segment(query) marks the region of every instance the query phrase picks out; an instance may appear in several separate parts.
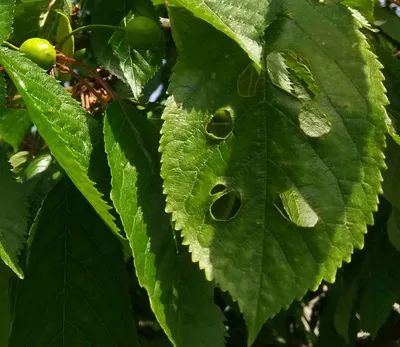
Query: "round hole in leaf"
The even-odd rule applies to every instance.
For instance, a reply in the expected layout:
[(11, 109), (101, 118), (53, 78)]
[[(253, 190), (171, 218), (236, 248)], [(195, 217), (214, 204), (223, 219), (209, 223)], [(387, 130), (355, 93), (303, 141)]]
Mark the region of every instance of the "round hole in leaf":
[(281, 193), (274, 198), (274, 205), (276, 209), (280, 212), (282, 216), (296, 225), (300, 227), (311, 228), (315, 226), (319, 220), (318, 216), (302, 195), (301, 193), (293, 189), (289, 189), (282, 193)]
[(331, 124), (326, 114), (323, 113), (319, 108), (314, 106), (310, 104), (305, 104), (300, 111), (299, 116), (299, 122), (300, 128), (307, 136), (315, 138), (323, 136), (327, 134), (331, 131)]
[(210, 211), (212, 218), (218, 221), (228, 221), (234, 218), (237, 214), (240, 208), (242, 203), (240, 195), (236, 192), (232, 191), (225, 194), (220, 197), (216, 200), (215, 200), (210, 209)]
[(208, 123), (206, 128), (207, 134), (213, 138), (222, 140), (226, 138), (232, 131), (233, 125), (232, 110), (226, 107), (224, 107), (216, 110), (214, 114)]
[(211, 189), (210, 194), (212, 195), (217, 194), (223, 192), (226, 188), (227, 187), (223, 184), (218, 184), (216, 185)]
[(313, 75), (306, 59), (294, 52), (285, 51), (287, 52), (271, 52), (266, 59), (266, 68), (270, 81), (276, 86), (295, 96), (302, 101), (308, 101), (314, 99), (319, 92), (319, 87)]

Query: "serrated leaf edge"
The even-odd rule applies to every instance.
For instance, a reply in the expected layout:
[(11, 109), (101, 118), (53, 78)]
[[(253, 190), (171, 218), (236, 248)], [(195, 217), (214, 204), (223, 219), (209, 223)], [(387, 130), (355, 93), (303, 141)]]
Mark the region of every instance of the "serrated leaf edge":
[[(242, 309), (243, 300), (240, 299), (234, 289), (231, 285), (222, 283), (214, 277), (211, 270), (207, 268), (207, 261), (201, 259), (201, 256), (196, 255), (195, 247), (191, 245), (186, 235), (184, 226), (185, 214), (181, 211), (174, 211), (173, 203), (170, 202), (169, 190), (165, 185), (165, 173), (161, 169), (161, 176), (164, 180), (163, 187), (163, 192), (166, 196), (166, 206), (165, 211), (171, 214), (171, 219), (174, 223), (175, 230), (182, 231), (183, 240), (182, 244), (188, 246), (191, 255), (191, 259), (194, 263), (198, 263), (200, 269), (203, 270), (208, 281), (217, 283), (220, 289), (231, 294), (233, 300), (238, 303), (241, 313), (246, 314)], [(384, 94), (381, 102), (382, 116), (387, 118), (385, 106), (389, 103), (383, 82), (385, 78), (381, 70), (385, 67), (379, 61), (377, 56), (371, 51), (366, 36), (360, 30), (362, 26), (354, 17), (354, 21), (360, 41), (361, 50), (368, 51), (379, 70), (378, 83)], [(321, 275), (316, 277), (313, 284), (301, 294), (293, 298), (291, 302), (284, 305), (268, 318), (273, 317), (282, 310), (288, 308), (295, 300), (299, 300), (310, 290), (315, 291), (323, 281), (330, 283), (334, 283), (336, 278), (337, 271), (342, 267), (344, 262), (349, 263), (354, 252), (358, 247), (351, 245), (348, 256), (341, 260), (333, 264), (336, 268), (335, 272), (329, 277), (325, 278)], [(363, 229), (359, 231), (365, 235), (367, 232), (367, 226), (373, 224), (373, 211), (377, 211), (378, 207), (379, 199), (378, 195), (383, 193), (382, 182), (383, 182), (382, 171), (387, 169), (386, 163), (381, 164), (375, 162), (374, 166), (379, 172), (379, 186), (375, 195), (375, 203), (370, 212), (370, 218), (365, 218)], [(163, 153), (163, 137), (161, 136), (159, 148), (159, 152)], [(386, 158), (382, 150), (381, 157), (383, 160)], [(171, 92), (169, 98), (173, 98), (173, 92)], [(359, 249), (365, 247), (363, 242)], [(160, 132), (163, 136), (163, 127)], [(165, 121), (164, 114), (161, 118)], [(252, 342), (249, 338), (249, 346)], [(161, 159), (161, 164), (163, 163), (163, 159)], [(383, 150), (386, 146), (386, 141), (385, 144)], [(367, 219), (372, 221), (371, 223)]]

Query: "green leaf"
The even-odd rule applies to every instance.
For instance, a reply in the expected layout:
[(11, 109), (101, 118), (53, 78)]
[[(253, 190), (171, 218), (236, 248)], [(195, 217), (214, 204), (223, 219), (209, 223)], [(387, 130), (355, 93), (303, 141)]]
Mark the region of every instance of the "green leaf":
[[(134, 97), (138, 98), (147, 82), (153, 77), (160, 67), (163, 55), (162, 45), (155, 50), (133, 50), (124, 39), (124, 32), (107, 30), (98, 30), (93, 31), (92, 48), (97, 59), (102, 66), (130, 86)], [(135, 15), (145, 15), (158, 21), (154, 8), (148, 0), (142, 0), (134, 2), (125, 0), (120, 0), (112, 2), (102, 0), (95, 10), (92, 22), (113, 25), (117, 25), (125, 27), (127, 22)]]
[(361, 317), (360, 321), (362, 330), (369, 332), (375, 337), (379, 329), (389, 316), (393, 305), (400, 296), (400, 270), (399, 266), (400, 260), (400, 253), (392, 245), (385, 230), (377, 230), (367, 242), (365, 251), (367, 263), (364, 268), (364, 273), (365, 279), (362, 283), (362, 292), (360, 296), (360, 305), (359, 312)]
[(57, 184), (46, 198), (31, 230), (28, 242), (25, 270), (26, 276), (25, 280), (19, 282), (16, 293), (14, 315), (9, 347), (26, 346), (92, 346), (101, 347), (138, 346), (132, 314), (121, 245), (114, 237), (84, 198), (68, 180), (64, 179)]
[(31, 123), (28, 113), (25, 109), (9, 108), (7, 106), (7, 99), (6, 101), (7, 94), (6, 83), (4, 77), (3, 72), (0, 72), (0, 139), (5, 141), (9, 143), (13, 148), (16, 153)]
[(374, 18), (374, 8), (375, 0), (344, 0), (343, 3), (347, 6), (352, 8), (360, 12), (368, 21), (373, 22)]
[(110, 206), (102, 199), (102, 195), (95, 187), (91, 177), (98, 183), (98, 176), (104, 176), (105, 172), (95, 169), (99, 164), (98, 154), (102, 151), (102, 135), (101, 124), (89, 116), (83, 108), (74, 100), (70, 96), (66, 90), (58, 84), (56, 80), (45, 73), (40, 68), (17, 52), (2, 48), (0, 52), (0, 62), (4, 67), (25, 101), (30, 117), (36, 126), (57, 160), (77, 187), (88, 200), (100, 216), (113, 231), (118, 235), (118, 229), (110, 212)]
[(15, 4), (15, 0), (0, 0), (0, 11), (1, 15), (0, 22), (0, 44), (5, 40), (7, 40), (11, 34), (12, 33), (13, 15)]
[[(39, 0), (31, 2), (19, 1), (18, 2), (15, 8), (15, 14), (14, 25), (15, 29), (11, 40), (17, 44), (20, 44), (27, 39), (33, 37), (38, 37), (40, 30), (40, 18), (42, 14), (45, 10), (49, 2), (45, 0)], [(29, 16), (26, 16), (26, 13), (29, 13)]]
[(17, 181), (20, 181), (19, 177), (22, 171), (23, 171), (29, 160), (31, 155), (30, 155), (29, 151), (20, 151), (10, 156), (9, 161), (12, 167), (12, 171), (17, 177)]
[(348, 288), (343, 286), (341, 294), (339, 299), (338, 297), (337, 305), (335, 310), (333, 322), (336, 330), (341, 337), (350, 345), (351, 336), (349, 336), (349, 328), (351, 327), (351, 323), (354, 318), (355, 308), (357, 299), (358, 289), (358, 278), (355, 278), (353, 284)]
[[(375, 51), (380, 61), (385, 67), (383, 71), (385, 78), (384, 84), (387, 90), (387, 95), (390, 103), (387, 107), (388, 112), (390, 117), (390, 122), (395, 132), (399, 133), (400, 129), (400, 90), (398, 86), (400, 85), (400, 61), (394, 57), (394, 50), (392, 51), (386, 48), (384, 45), (387, 41), (383, 41), (383, 43), (375, 42)], [(400, 139), (399, 141), (398, 135), (392, 135), (395, 141), (400, 144)]]
[[(31, 2), (19, 1), (16, 6), (15, 9), (14, 32), (10, 40), (17, 45), (22, 44), (22, 42), (29, 38), (38, 36), (40, 29), (40, 17), (42, 13), (45, 9), (48, 4), (48, 0), (42, 0)], [(29, 16), (26, 15), (29, 13)]]
[(25, 237), (27, 226), (28, 205), (25, 200), (25, 196), (21, 184), (17, 182), (12, 172), (4, 150), (0, 150), (0, 189), (1, 193), (0, 198), (0, 256), (4, 263), (12, 269), (20, 278), (24, 277), (23, 273), (19, 265), (18, 257), (25, 241)]
[(3, 72), (1, 70), (0, 72), (0, 115), (5, 111), (6, 107), (7, 88), (6, 83)]
[(383, 176), (384, 180), (383, 183), (384, 195), (387, 200), (391, 203), (394, 208), (400, 209), (400, 175), (399, 177), (400, 169), (400, 148), (396, 142), (392, 139), (388, 138), (387, 142), (387, 146), (385, 154), (386, 158), (386, 162), (388, 169), (383, 172)]
[(18, 1), (15, 10), (14, 33), (11, 39), (13, 43), (20, 44), (27, 39), (33, 37), (40, 37), (48, 39), (50, 41), (54, 41), (56, 37), (56, 33), (60, 16), (52, 10), (60, 9), (69, 16), (71, 13), (71, 0), (56, 0), (53, 2), (49, 2), (49, 0), (38, 0), (36, 1)]
[(0, 346), (7, 347), (8, 345), (9, 334), (11, 325), (11, 317), (10, 312), (11, 308), (10, 301), (10, 282), (12, 274), (8, 267), (6, 267), (0, 260)]
[(400, 252), (400, 211), (398, 208), (392, 207), (392, 212), (387, 223), (387, 229), (389, 238), (393, 246)]
[(44, 37), (52, 41), (56, 40), (57, 33), (59, 26), (59, 24), (62, 19), (57, 13), (57, 11), (61, 11), (65, 14), (67, 18), (71, 18), (72, 12), (72, 0), (56, 0), (53, 2), (47, 3), (45, 10), (40, 17), (40, 29), (39, 36)]
[[(341, 335), (337, 332), (337, 328), (335, 325), (335, 319), (338, 319), (338, 305), (343, 295), (349, 288), (349, 284), (338, 274), (338, 277), (333, 285), (329, 287), (323, 302), (324, 308), (321, 312), (319, 323), (319, 331), (318, 338), (313, 347), (353, 347), (356, 345), (357, 337), (357, 333), (359, 330), (359, 322), (356, 318), (355, 314), (351, 315), (350, 320), (346, 329), (349, 343), (345, 341)], [(354, 307), (350, 308), (354, 310)]]
[(384, 7), (377, 5), (375, 9), (375, 24), (387, 35), (398, 42), (400, 42), (400, 18), (394, 13), (392, 9)]
[(41, 174), (48, 169), (51, 164), (53, 158), (52, 158), (51, 154), (47, 153), (43, 154), (41, 154), (35, 157), (27, 166), (24, 173), (26, 179), (29, 180)]
[[(168, 0), (168, 5), (182, 7), (193, 13), (197, 17), (207, 22), (237, 42), (244, 50), (255, 64), (259, 71), (262, 66), (262, 40), (263, 34), (268, 25), (274, 21), (280, 8), (280, 0), (261, 0), (257, 1), (247, 0), (233, 0), (228, 2), (211, 0)], [(185, 31), (177, 31), (173, 31), (175, 40), (179, 42), (182, 40), (181, 35), (186, 35)], [(206, 40), (207, 36), (203, 35), (202, 40)], [(174, 30), (174, 22), (172, 21), (172, 29)], [(188, 29), (192, 28), (191, 24)]]
[(149, 295), (152, 309), (165, 332), (176, 347), (224, 346), (225, 328), (223, 324), (223, 315), (213, 301), (213, 285), (206, 280), (203, 273), (191, 261), (186, 248), (177, 247), (178, 240), (174, 240), (169, 218), (164, 212), (165, 204), (159, 172), (159, 164), (157, 148), (159, 135), (157, 129), (147, 120), (146, 116), (131, 105), (116, 101), (107, 108), (104, 131), (106, 148), (112, 175), (112, 199), (120, 215), (133, 252), (136, 270), (140, 285), (146, 288)]
[(0, 138), (1, 138), (12, 146), (16, 153), (27, 131), (31, 125), (31, 121), (28, 114), (27, 110), (21, 109), (6, 108), (3, 112), (0, 109)]
[[(180, 56), (172, 78), (165, 112), (161, 143), (164, 191), (167, 195), (167, 212), (171, 212), (177, 230), (181, 230), (193, 258), (206, 273), (207, 279), (214, 279), (223, 290), (228, 290), (244, 314), (249, 332), (249, 345), (253, 342), (265, 320), (325, 280), (334, 281), (337, 268), (350, 259), (354, 247), (361, 248), (367, 224), (373, 224), (372, 211), (377, 210), (378, 193), (382, 192), (380, 171), (384, 166), (385, 133), (386, 129), (384, 106), (387, 102), (382, 83), (381, 66), (370, 51), (357, 23), (345, 6), (329, 1), (284, 0), (280, 4), (291, 14), (276, 21), (265, 32), (265, 58), (271, 53), (292, 52), (306, 64), (318, 89), (318, 95), (309, 94), (309, 99), (297, 98), (271, 83), (268, 73), (262, 72), (258, 82), (254, 78), (254, 93), (244, 94), (241, 79), (250, 63), (247, 56), (228, 37), (181, 11), (170, 9), (170, 16), (176, 32), (186, 29)], [(319, 220), (314, 227), (301, 227), (281, 209), (280, 194), (293, 191), (308, 204)], [(221, 122), (221, 114), (225, 114), (226, 122)], [(205, 42), (204, 37), (213, 38)]]
[(54, 158), (48, 153), (43, 153), (38, 155), (26, 164), (19, 174), (20, 175), (20, 179), (23, 185), (26, 198), (29, 202), (29, 216), (30, 214), (29, 222), (32, 223), (44, 200), (47, 195), (55, 185), (64, 175), (63, 170), (54, 162)]
[[(58, 43), (62, 41), (66, 36), (72, 32), (72, 29), (69, 17), (59, 10), (54, 11), (59, 15), (60, 19), (59, 20), (58, 28), (57, 29), (56, 40)], [(65, 55), (69, 57), (73, 57), (75, 49), (75, 41), (74, 36), (70, 36), (63, 44), (62, 46), (58, 45), (55, 47)]]

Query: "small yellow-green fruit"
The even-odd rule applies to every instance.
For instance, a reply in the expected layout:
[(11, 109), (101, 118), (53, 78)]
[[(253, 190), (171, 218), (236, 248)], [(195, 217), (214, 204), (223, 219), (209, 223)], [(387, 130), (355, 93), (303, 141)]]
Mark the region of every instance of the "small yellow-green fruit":
[(20, 46), (19, 51), (32, 61), (44, 69), (48, 70), (55, 64), (56, 60), (56, 50), (50, 42), (44, 39), (38, 38), (31, 38), (27, 40)]
[(87, 53), (87, 49), (85, 48), (78, 50), (74, 53), (74, 58), (77, 60), (82, 61), (85, 57)]
[(157, 47), (162, 39), (162, 35), (161, 26), (153, 20), (147, 17), (143, 16), (138, 16), (133, 19), (127, 23), (126, 29), (125, 38), (130, 46), (134, 49), (151, 49)]

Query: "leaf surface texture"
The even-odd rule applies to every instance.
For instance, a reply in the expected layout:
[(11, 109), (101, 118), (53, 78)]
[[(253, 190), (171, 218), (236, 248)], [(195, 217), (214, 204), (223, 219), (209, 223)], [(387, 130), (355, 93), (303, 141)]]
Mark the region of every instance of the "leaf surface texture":
[(134, 106), (120, 102), (116, 102), (108, 107), (104, 129), (106, 149), (112, 176), (112, 199), (120, 215), (132, 249), (139, 283), (147, 290), (152, 308), (161, 326), (176, 347), (193, 347), (224, 346), (225, 330), (222, 313), (213, 301), (213, 285), (206, 280), (203, 273), (191, 261), (186, 247), (181, 247), (179, 238), (174, 239), (173, 231), (171, 230), (169, 216), (164, 212), (165, 204), (159, 172), (159, 156), (157, 150), (159, 135), (155, 126), (147, 119), (145, 114), (138, 111)]
[[(287, 53), (296, 58), (293, 63), (280, 68), (285, 87), (288, 76), (296, 91), (291, 92), (274, 83), (266, 67), (257, 78), (248, 57), (238, 45), (206, 23), (195, 19), (182, 9), (170, 8), (170, 17), (176, 32), (186, 30), (180, 41), (181, 54), (172, 77), (162, 131), (161, 145), (164, 191), (167, 196), (167, 212), (171, 212), (177, 230), (182, 230), (184, 244), (188, 245), (193, 258), (206, 273), (208, 280), (213, 279), (237, 301), (245, 317), (249, 332), (249, 345), (253, 342), (264, 322), (296, 298), (301, 298), (308, 289), (317, 287), (322, 280), (333, 281), (338, 267), (345, 261), (349, 261), (354, 247), (361, 248), (367, 224), (373, 224), (372, 211), (377, 210), (377, 195), (382, 192), (380, 171), (384, 166), (383, 152), (386, 131), (384, 106), (387, 102), (382, 83), (381, 66), (370, 51), (357, 23), (345, 6), (334, 1), (319, 2), (304, 0), (285, 0), (281, 2), (283, 15), (267, 28), (263, 55), (267, 63), (269, 54)], [(293, 192), (303, 209), (313, 212), (314, 226), (304, 226), (287, 216), (281, 195)], [(214, 136), (215, 116), (221, 108), (227, 110), (232, 124), (222, 136)], [(213, 41), (204, 41), (203, 37), (213, 37)]]
[(63, 179), (53, 189), (46, 198), (30, 232), (25, 265), (26, 279), (17, 284), (13, 323), (9, 347), (26, 346), (79, 346), (113, 347), (130, 346), (139, 347), (132, 314), (121, 245), (85, 199), (69, 180)]
[(27, 227), (28, 205), (25, 199), (24, 191), (22, 185), (16, 181), (15, 175), (11, 172), (11, 166), (8, 161), (5, 150), (0, 148), (0, 233), (0, 256), (4, 263), (10, 267), (20, 278), (24, 277), (23, 272), (19, 264), (18, 257), (25, 241), (25, 236)]
[(102, 195), (95, 187), (93, 180), (97, 181), (99, 172), (95, 169), (99, 162), (98, 154), (102, 147), (102, 137), (101, 124), (89, 116), (86, 112), (68, 93), (55, 79), (49, 76), (41, 69), (20, 54), (5, 48), (0, 48), (0, 62), (4, 67), (23, 97), (31, 119), (38, 129), (40, 134), (45, 140), (54, 155), (74, 183), (110, 228), (117, 234), (118, 230), (110, 213), (111, 207), (102, 199)]

